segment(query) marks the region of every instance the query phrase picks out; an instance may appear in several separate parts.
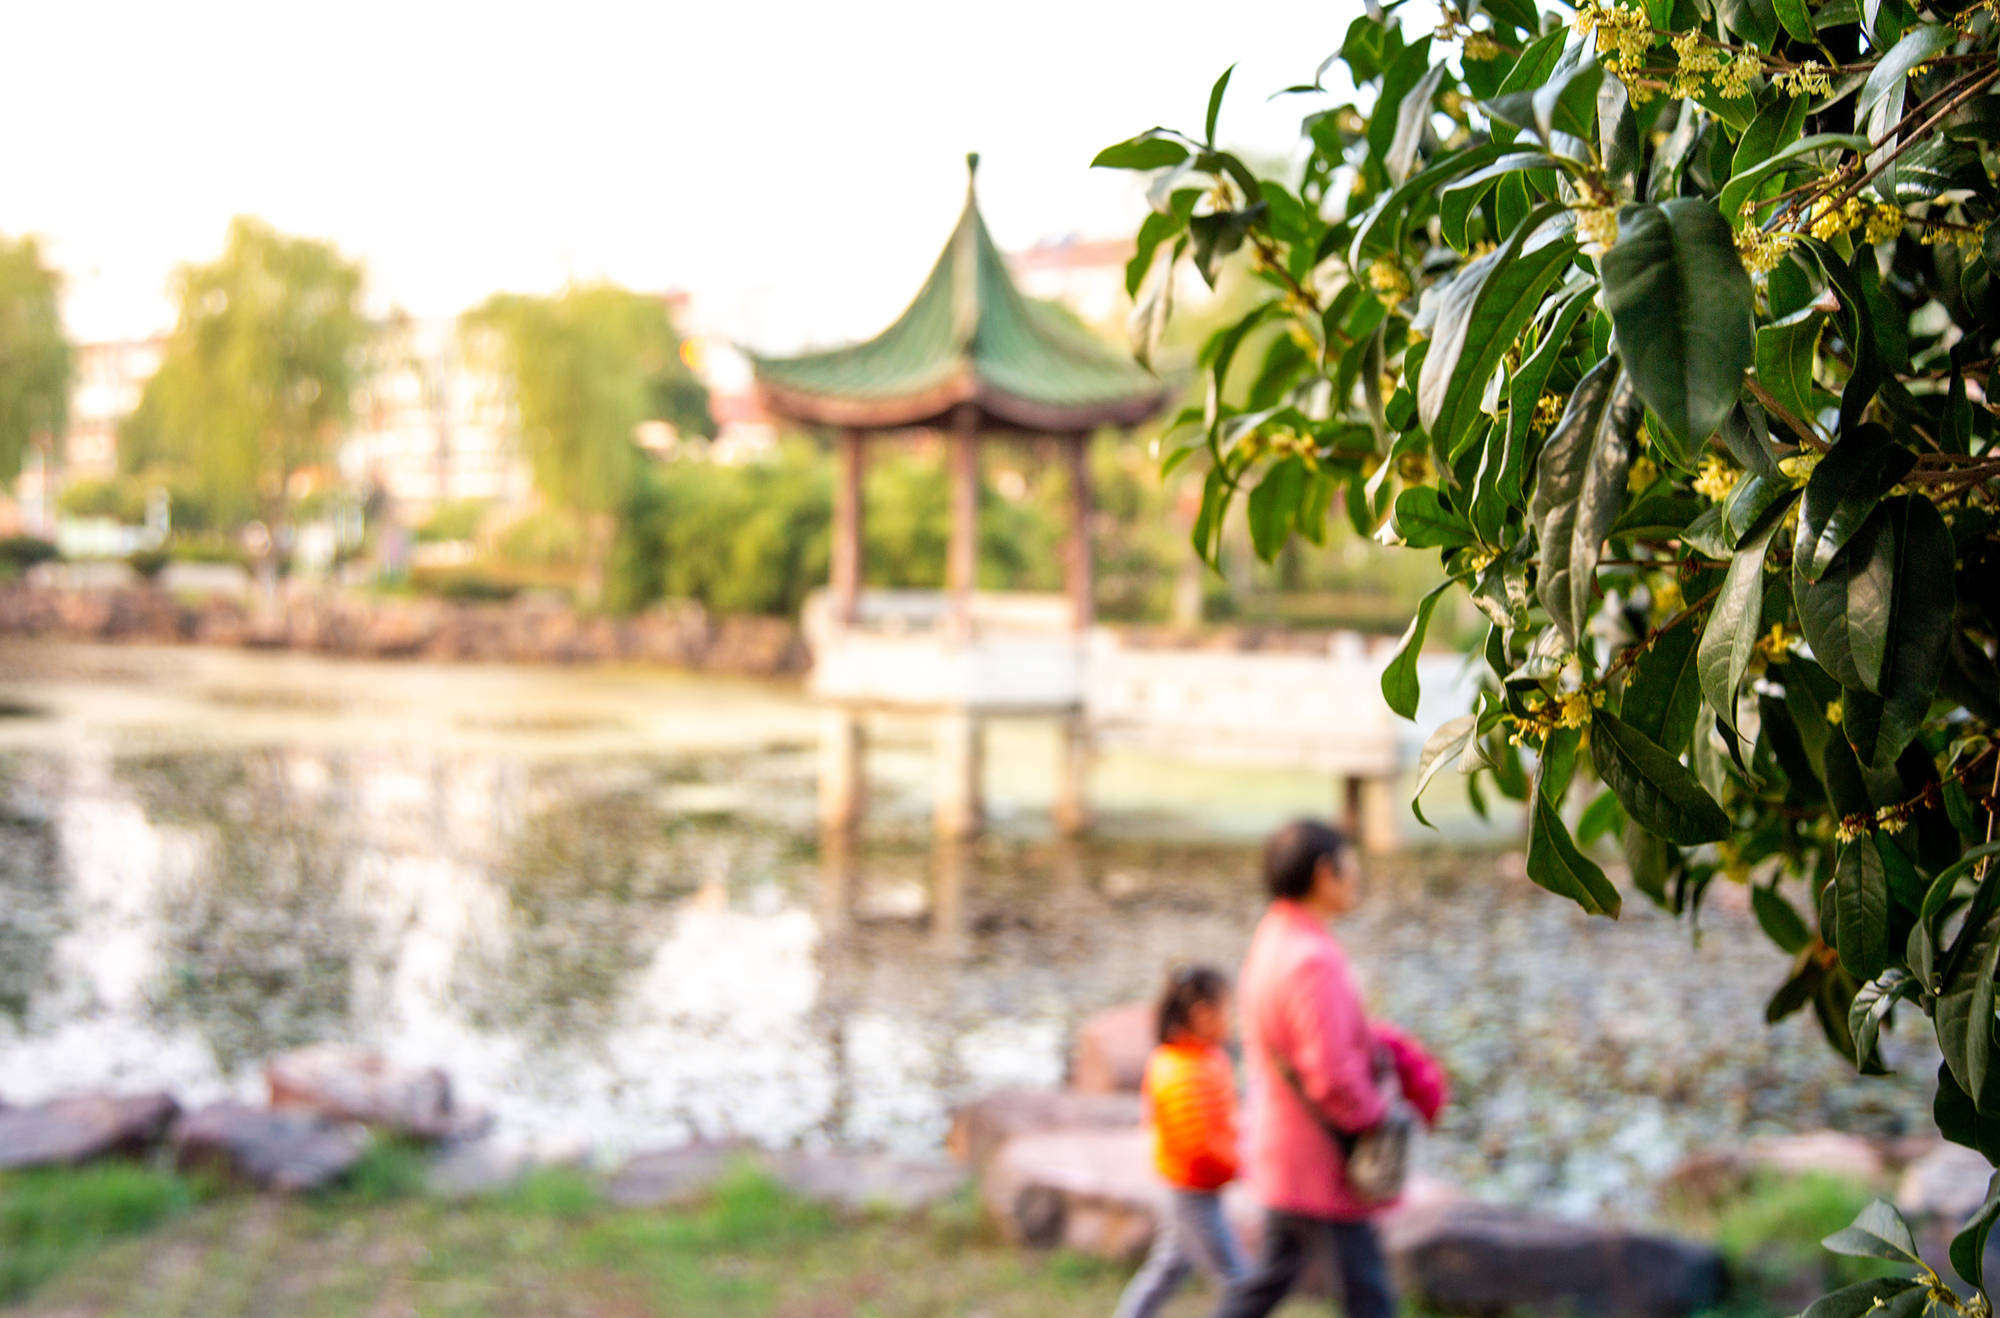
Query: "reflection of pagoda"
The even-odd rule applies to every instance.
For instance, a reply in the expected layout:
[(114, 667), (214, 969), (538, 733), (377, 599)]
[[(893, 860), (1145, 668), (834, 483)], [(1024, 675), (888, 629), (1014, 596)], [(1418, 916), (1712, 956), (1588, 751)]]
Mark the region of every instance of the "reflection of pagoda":
[[(773, 414), (836, 431), (841, 464), (835, 500), (830, 592), (811, 617), (815, 659), (813, 689), (829, 705), (821, 817), (839, 831), (851, 830), (861, 812), (861, 712), (871, 706), (937, 710), (941, 753), (936, 822), (940, 832), (957, 835), (978, 831), (983, 718), (998, 714), (1058, 715), (1068, 730), (1057, 796), (1059, 823), (1071, 829), (1082, 824), (1082, 639), (1093, 618), (1088, 441), (1100, 427), (1133, 425), (1157, 413), (1167, 397), (1159, 381), (1055, 307), (1023, 296), (989, 234), (969, 183), (964, 212), (931, 273), (901, 317), (874, 339), (845, 348), (793, 357), (753, 359), (760, 395)], [(976, 591), (979, 443), (995, 434), (1051, 441), (1064, 456), (1073, 495), (1062, 595), (981, 594)], [(864, 592), (862, 492), (866, 445), (869, 439), (908, 430), (942, 431), (949, 439), (951, 528), (944, 593)]]

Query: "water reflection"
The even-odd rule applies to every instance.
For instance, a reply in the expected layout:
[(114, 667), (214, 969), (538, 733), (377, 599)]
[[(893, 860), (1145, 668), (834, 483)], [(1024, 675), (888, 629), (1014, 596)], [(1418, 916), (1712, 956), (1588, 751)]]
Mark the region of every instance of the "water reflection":
[[(519, 1132), (635, 1148), (707, 1136), (935, 1149), (953, 1102), (999, 1085), (1059, 1083), (1069, 1034), (1085, 1012), (1150, 992), (1166, 965), (1193, 958), (1234, 964), (1259, 911), (1248, 846), (998, 839), (934, 845), (921, 806), (868, 841), (813, 839), (811, 755), (751, 749), (547, 756), (523, 746), (434, 744), (426, 737), (289, 738), (237, 748), (141, 749), (114, 735), (89, 735), (0, 758), (0, 1096), (14, 1102), (85, 1084), (166, 1085), (192, 1099), (256, 1087), (256, 1064), (273, 1050), (321, 1038), (358, 1041), (453, 1071), (467, 1096)], [(1691, 958), (1685, 928), (1638, 910), (1621, 923), (1587, 920), (1488, 856), (1428, 856), (1384, 869), (1345, 937), (1376, 1006), (1438, 1045), (1463, 1095), (1431, 1153), (1443, 1172), (1491, 1190), (1580, 1208), (1619, 1198), (1690, 1143), (1831, 1123), (1885, 1131), (1924, 1114), (1921, 1048), (1905, 1039), (1907, 1082), (1857, 1082), (1799, 1020), (1763, 1030), (1759, 968), (1781, 972), (1745, 914), (1717, 908)]]

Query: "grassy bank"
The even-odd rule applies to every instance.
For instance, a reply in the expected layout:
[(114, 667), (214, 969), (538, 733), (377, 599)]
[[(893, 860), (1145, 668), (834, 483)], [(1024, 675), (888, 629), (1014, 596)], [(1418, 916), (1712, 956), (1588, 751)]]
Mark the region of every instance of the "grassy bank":
[[(992, 1236), (969, 1198), (913, 1218), (845, 1217), (792, 1197), (757, 1174), (733, 1175), (700, 1202), (674, 1210), (617, 1209), (603, 1203), (591, 1181), (567, 1172), (542, 1172), (502, 1194), (455, 1204), (425, 1197), (392, 1155), (375, 1160), (346, 1191), (289, 1200), (207, 1190), (176, 1175), (129, 1168), (0, 1178), (0, 1313), (41, 1318), (185, 1318), (504, 1315), (525, 1318), (681, 1316), (692, 1318), (1102, 1318), (1112, 1310), (1127, 1270), (1071, 1255), (1022, 1253)], [(1169, 1312), (1176, 1318), (1206, 1313), (1213, 1299), (1192, 1287)]]

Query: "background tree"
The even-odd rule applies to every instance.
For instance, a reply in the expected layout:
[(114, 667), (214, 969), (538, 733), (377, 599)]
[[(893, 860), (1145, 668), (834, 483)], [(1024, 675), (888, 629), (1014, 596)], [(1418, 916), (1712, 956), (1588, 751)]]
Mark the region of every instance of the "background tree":
[(0, 482), (10, 482), (18, 475), (30, 446), (59, 444), (67, 428), (69, 398), (74, 369), (73, 352), (60, 316), (61, 276), (44, 262), (39, 243), (33, 236), (10, 240), (0, 235)]
[[(1477, 707), (1442, 726), (1421, 754), (1418, 790), (1456, 759), (1475, 797), (1493, 790), (1526, 803), (1529, 878), (1595, 913), (1616, 916), (1623, 894), (1588, 851), (1596, 837), (1620, 837), (1633, 888), (1690, 915), (1715, 880), (1741, 884), (1785, 963), (1768, 1015), (1813, 1009), (1829, 1040), (1865, 1071), (1881, 1068), (1883, 1028), (1899, 1005), (1928, 1017), (1942, 1052), (1935, 1112), (1943, 1134), (2000, 1162), (2000, 1070), (1994, 1044), (2000, 952), (2000, 747), (2000, 457), (1992, 395), (2000, 308), (1994, 216), (2000, 71), (1994, 7), (1962, 0), (1584, 0), (1568, 20), (1523, 0), (1476, 0), (1411, 42), (1397, 4), (1370, 7), (1300, 95), (1312, 98), (1298, 174), (1267, 179), (1215, 145), (1228, 74), (1215, 84), (1200, 134), (1153, 130), (1104, 150), (1098, 164), (1158, 172), (1128, 275), (1141, 354), (1157, 343), (1176, 260), (1190, 257), (1211, 284), (1225, 261), (1248, 263), (1264, 293), (1199, 351), (1207, 398), (1181, 415), (1168, 465), (1207, 465), (1195, 545), (1210, 558), (1239, 494), (1259, 554), (1322, 535), (1336, 501), (1361, 531), (1439, 554), (1448, 580), (1423, 601), (1382, 681), (1385, 698), (1406, 717), (1417, 709), (1416, 656), (1443, 591), (1465, 590), (1489, 621)], [(2000, 1205), (2000, 1177), (1951, 1249), (1952, 1265), (1983, 1294), (1962, 1301), (1927, 1267), (1894, 1209), (1877, 1204), (1827, 1245), (1919, 1269), (1835, 1292), (1814, 1318), (1947, 1308), (1988, 1315), (1980, 1255)], [(1339, 65), (1361, 94), (1348, 104), (1323, 81)]]
[(555, 297), (500, 294), (465, 315), (463, 329), (492, 353), (511, 383), (520, 436), (540, 494), (553, 505), (581, 516), (587, 528), (586, 597), (600, 596), (604, 569), (621, 518), (640, 490), (645, 458), (633, 439), (638, 427), (647, 420), (665, 420), (683, 434), (714, 435), (706, 391), (683, 360), (681, 342), (664, 301), (608, 284), (571, 287)]
[(173, 279), (179, 313), (161, 365), (120, 430), (121, 465), (190, 488), (218, 524), (232, 528), (261, 517), (275, 533), (287, 523), (295, 476), (303, 469), (327, 462), (348, 420), (370, 326), (360, 310), (363, 270), (326, 242), (284, 236), (258, 219), (233, 220), (222, 257), (210, 264), (182, 266)]

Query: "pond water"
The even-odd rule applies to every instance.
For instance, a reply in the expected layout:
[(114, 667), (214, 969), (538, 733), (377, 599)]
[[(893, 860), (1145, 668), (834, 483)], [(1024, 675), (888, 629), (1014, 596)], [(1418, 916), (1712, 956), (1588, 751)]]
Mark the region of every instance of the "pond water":
[[(936, 850), (926, 836), (927, 745), (921, 725), (880, 720), (869, 766), (874, 803), (866, 842), (850, 856), (822, 857), (813, 831), (816, 713), (795, 689), (633, 672), (349, 663), (231, 652), (17, 645), (0, 651), (0, 1099), (17, 1103), (84, 1086), (169, 1087), (185, 1100), (257, 1092), (261, 1059), (305, 1041), (348, 1040), (451, 1071), (465, 1097), (518, 1136), (615, 1153), (706, 1138), (936, 1150), (955, 1102), (1004, 1084), (1058, 1084), (1073, 1026), (1091, 1010), (1151, 993), (1165, 966), (1188, 958), (1235, 964), (1256, 918), (1254, 838), (1282, 818), (1330, 805), (1331, 787), (1311, 775), (1213, 770), (1110, 756), (1095, 777), (1105, 827), (1090, 844), (1057, 843), (1045, 823), (1054, 733), (1025, 723), (995, 729), (988, 776), (997, 828), (976, 846)], [(1453, 848), (1418, 850), (1374, 868), (1367, 906), (1342, 931), (1374, 1007), (1431, 1042), (1452, 1071), (1460, 1099), (1426, 1155), (1434, 1169), (1481, 1192), (1571, 1210), (1643, 1211), (1643, 1191), (1686, 1150), (1762, 1133), (1830, 1126), (1884, 1133), (1920, 1126), (1928, 1106), (1926, 1046), (1913, 1022), (1888, 1044), (1899, 1078), (1859, 1080), (1801, 1017), (1766, 1030), (1761, 1002), (1785, 968), (1728, 891), (1704, 912), (1701, 936), (1632, 900), (1624, 921), (1593, 920), (1527, 884), (1519, 858), (1441, 800)]]

